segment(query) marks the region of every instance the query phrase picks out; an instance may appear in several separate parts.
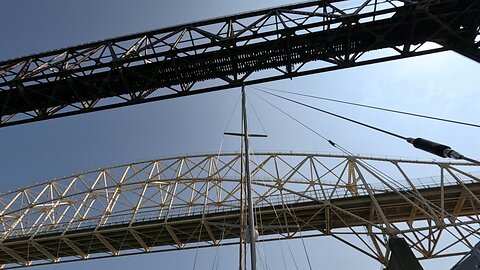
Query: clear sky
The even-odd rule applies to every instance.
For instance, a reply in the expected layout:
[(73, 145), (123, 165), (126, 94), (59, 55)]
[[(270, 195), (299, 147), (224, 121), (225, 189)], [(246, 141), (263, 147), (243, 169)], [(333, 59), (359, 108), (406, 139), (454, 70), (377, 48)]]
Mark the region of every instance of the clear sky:
[[(219, 92), (22, 125), (0, 129), (0, 192), (81, 171), (120, 163), (168, 156), (219, 151), (224, 131), (239, 131), (239, 110), (230, 126), (225, 126), (239, 96), (238, 89)], [(245, 1), (205, 0), (128, 1), (124, 0), (80, 1), (50, 0), (12, 0), (0, 2), (0, 60), (86, 42), (229, 14), (290, 3), (282, 0)], [(452, 52), (446, 52), (427, 56), (320, 74), (265, 84), (261, 86), (310, 94), (471, 122), (479, 123), (480, 111), (478, 89), (479, 64)], [(317, 101), (308, 101), (324, 108), (410, 137), (423, 137), (449, 145), (468, 156), (480, 158), (479, 130), (460, 126), (349, 107)], [(414, 157), (432, 159), (431, 155), (417, 151), (405, 142), (337, 119), (273, 100), (318, 131), (352, 152), (386, 156)], [(269, 136), (268, 140), (256, 140), (251, 144), (254, 151), (335, 152), (328, 144), (280, 114), (251, 94), (248, 99), (255, 108)], [(134, 267), (162, 269), (193, 269), (194, 250), (136, 256), (35, 268), (40, 269), (89, 269), (96, 267), (106, 269), (130, 269)], [(380, 269), (380, 265), (336, 241), (324, 238), (306, 240), (314, 269), (344, 269), (361, 265), (361, 269)], [(280, 261), (282, 243), (264, 246), (271, 269), (284, 269)], [(221, 249), (220, 269), (234, 269), (235, 248)], [(199, 258), (196, 269), (210, 269), (215, 249), (199, 250)], [(292, 244), (302, 270), (306, 266), (305, 256), (298, 241)], [(449, 269), (456, 259), (427, 264), (427, 269)], [(224, 138), (223, 150), (238, 151), (238, 139)], [(251, 114), (252, 132), (263, 132), (258, 120)], [(418, 171), (418, 177), (431, 175)], [(292, 263), (288, 254), (288, 263)]]

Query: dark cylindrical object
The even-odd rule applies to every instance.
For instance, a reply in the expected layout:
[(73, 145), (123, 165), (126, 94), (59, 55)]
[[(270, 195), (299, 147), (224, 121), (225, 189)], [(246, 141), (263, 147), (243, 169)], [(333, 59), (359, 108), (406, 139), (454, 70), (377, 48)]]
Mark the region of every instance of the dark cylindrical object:
[(409, 139), (409, 142), (413, 144), (414, 147), (425, 151), (436, 155), (444, 158), (447, 157), (446, 154), (447, 150), (451, 150), (451, 147), (441, 144), (434, 142), (421, 138), (417, 138), (410, 141)]

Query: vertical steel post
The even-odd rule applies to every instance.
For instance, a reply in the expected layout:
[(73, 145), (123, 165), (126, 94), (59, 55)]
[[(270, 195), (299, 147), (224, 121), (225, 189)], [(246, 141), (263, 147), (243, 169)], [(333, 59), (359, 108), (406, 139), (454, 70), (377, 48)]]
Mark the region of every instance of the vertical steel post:
[(248, 210), (248, 215), (249, 237), (250, 242), (251, 262), (251, 270), (256, 270), (256, 258), (255, 235), (255, 230), (253, 206), (252, 193), (252, 187), (250, 175), (249, 162), (249, 155), (248, 132), (247, 121), (246, 106), (246, 102), (245, 87), (243, 84), (242, 89), (242, 105), (243, 127), (243, 134), (245, 151), (245, 166), (244, 164), (245, 171), (247, 192)]

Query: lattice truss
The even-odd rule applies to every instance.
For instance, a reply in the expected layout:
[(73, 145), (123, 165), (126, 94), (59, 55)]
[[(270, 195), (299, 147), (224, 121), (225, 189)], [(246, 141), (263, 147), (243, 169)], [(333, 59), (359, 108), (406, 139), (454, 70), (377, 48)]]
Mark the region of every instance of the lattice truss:
[[(130, 164), (78, 174), (6, 193), (0, 196), (1, 210), (0, 262), (5, 268), (64, 261), (213, 246), (238, 244), (241, 233), (240, 211), (242, 154), (223, 154), (177, 157)], [(253, 155), (251, 163), (256, 224), (260, 235), (259, 242), (302, 237), (324, 236), (332, 237), (384, 264), (388, 263), (389, 253), (386, 242), (392, 236), (405, 237), (419, 259), (426, 259), (465, 254), (478, 242), (480, 194), (479, 173), (468, 173), (479, 168), (470, 164), (329, 155), (265, 153)], [(438, 175), (430, 178), (413, 178), (422, 175)]]
[(429, 0), (420, 1), (364, 0), (334, 1), (315, 1), (219, 18), (65, 48), (0, 62), (0, 126), (4, 126), (158, 100), (276, 80), (448, 50), (454, 50), (476, 61), (480, 61), (480, 5), (478, 1), (468, 0)]

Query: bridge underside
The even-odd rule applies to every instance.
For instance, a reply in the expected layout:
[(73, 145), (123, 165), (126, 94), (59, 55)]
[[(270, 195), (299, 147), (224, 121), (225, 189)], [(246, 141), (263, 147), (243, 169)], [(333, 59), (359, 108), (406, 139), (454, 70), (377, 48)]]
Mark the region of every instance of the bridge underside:
[[(240, 236), (240, 211), (229, 211), (224, 213), (196, 214), (175, 218), (155, 220), (146, 220), (130, 224), (121, 222), (117, 224), (96, 229), (92, 228), (81, 229), (65, 233), (48, 233), (32, 236), (14, 237), (3, 241), (0, 252), (0, 264), (7, 265), (17, 263), (28, 265), (33, 261), (42, 261), (57, 262), (59, 258), (72, 259), (85, 259), (92, 255), (109, 253), (114, 256), (124, 251), (136, 253), (150, 252), (157, 246), (163, 251), (187, 248), (195, 243), (204, 247), (237, 243)], [(301, 230), (307, 235), (329, 235), (336, 237), (337, 229), (350, 229), (352, 234), (358, 233), (356, 228), (364, 228), (367, 236), (377, 242), (387, 234), (385, 226), (372, 200), (368, 195), (349, 198), (332, 199), (328, 202), (311, 201), (307, 202), (288, 203), (255, 209), (260, 240), (296, 238)], [(375, 199), (391, 225), (404, 223), (408, 225), (396, 227), (396, 234), (408, 238), (413, 229), (412, 224), (418, 220), (427, 220), (424, 231), (439, 231), (478, 220), (467, 216), (475, 216), (479, 214), (480, 183), (419, 189), (417, 194), (440, 209), (444, 209), (443, 213), (430, 213), (437, 219), (432, 221), (431, 216), (417, 210), (416, 205), (408, 202), (405, 197), (414, 202), (419, 198), (407, 192), (392, 192), (375, 195)], [(385, 264), (385, 258), (379, 255), (375, 256), (369, 255)], [(434, 254), (421, 254), (419, 258), (428, 258)], [(455, 218), (464, 217), (465, 223)], [(340, 236), (346, 230), (341, 230)]]
[[(0, 126), (4, 126), (81, 113), (237, 87), (243, 84), (253, 84), (409, 57), (449, 50), (453, 50), (476, 61), (480, 61), (480, 5), (477, 1), (457, 0), (412, 3), (400, 1), (366, 1), (358, 7), (350, 7), (342, 1), (317, 1), (222, 18), (113, 39), (16, 59), (0, 63)], [(428, 42), (433, 42), (439, 46), (424, 45)]]

